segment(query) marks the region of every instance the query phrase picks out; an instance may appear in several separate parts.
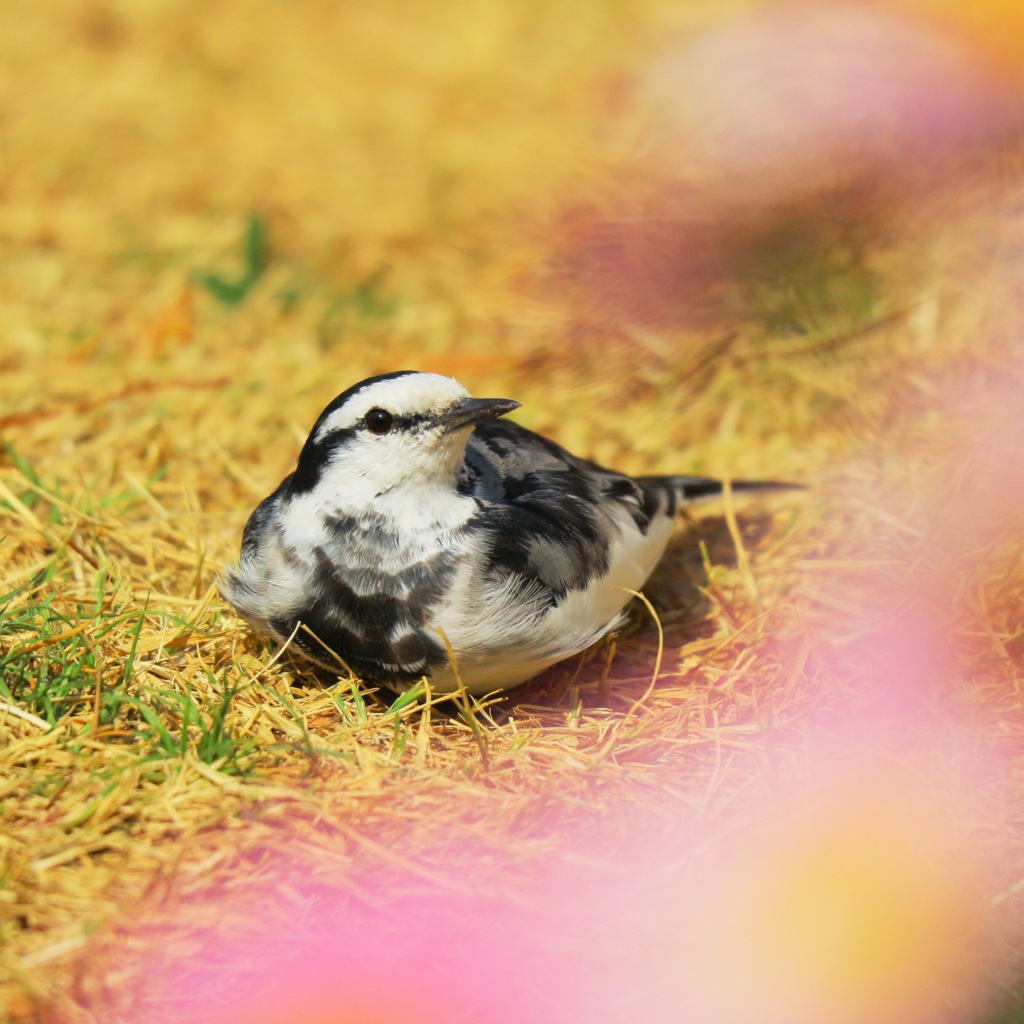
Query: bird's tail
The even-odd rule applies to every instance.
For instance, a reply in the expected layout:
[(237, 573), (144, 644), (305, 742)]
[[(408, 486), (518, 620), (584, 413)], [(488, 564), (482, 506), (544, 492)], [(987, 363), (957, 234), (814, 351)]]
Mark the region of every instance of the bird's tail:
[[(703, 476), (661, 476), (641, 478), (642, 482), (671, 490), (679, 501), (687, 503), (721, 495), (724, 489), (723, 481), (704, 477)], [(759, 481), (739, 480), (730, 482), (730, 488), (733, 493), (743, 493), (805, 489), (803, 484), (779, 481)]]

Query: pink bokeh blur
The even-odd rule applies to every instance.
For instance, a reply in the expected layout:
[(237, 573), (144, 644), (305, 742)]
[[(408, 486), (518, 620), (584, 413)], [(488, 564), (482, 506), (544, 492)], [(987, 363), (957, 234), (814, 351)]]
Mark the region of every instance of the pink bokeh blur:
[(618, 167), (591, 200), (582, 192), (555, 228), (560, 237), (553, 284), (574, 289), (587, 316), (600, 322), (703, 326), (747, 312), (740, 296), (750, 280), (796, 242), (811, 257), (902, 231), (921, 196), (977, 176), (985, 163), (1017, 129), (1024, 96), (1019, 70), (997, 62), (977, 34), (955, 31), (948, 23), (890, 5), (828, 1), (763, 5), (719, 20), (662, 47), (662, 51), (632, 72), (617, 92), (611, 121), (624, 120), (618, 141)]

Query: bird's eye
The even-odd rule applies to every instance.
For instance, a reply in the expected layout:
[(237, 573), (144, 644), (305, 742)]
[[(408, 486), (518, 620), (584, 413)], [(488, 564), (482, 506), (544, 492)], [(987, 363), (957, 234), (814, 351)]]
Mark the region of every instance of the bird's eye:
[(368, 429), (375, 434), (384, 434), (392, 429), (394, 422), (394, 416), (389, 412), (381, 408), (374, 408), (369, 410), (365, 417), (365, 422)]

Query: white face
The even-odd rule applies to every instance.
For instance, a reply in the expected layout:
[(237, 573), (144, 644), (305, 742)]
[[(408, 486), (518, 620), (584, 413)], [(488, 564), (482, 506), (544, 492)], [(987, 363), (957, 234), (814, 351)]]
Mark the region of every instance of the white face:
[(322, 466), (316, 487), (322, 498), (357, 505), (411, 484), (453, 488), (473, 424), (451, 429), (437, 421), (470, 397), (468, 391), (452, 378), (426, 373), (414, 373), (362, 386), (339, 407), (326, 412), (310, 437), (314, 454)]

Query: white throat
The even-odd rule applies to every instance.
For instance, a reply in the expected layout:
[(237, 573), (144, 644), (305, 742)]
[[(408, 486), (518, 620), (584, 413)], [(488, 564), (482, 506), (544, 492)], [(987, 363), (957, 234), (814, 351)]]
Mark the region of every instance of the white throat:
[(346, 511), (376, 514), (395, 524), (399, 531), (424, 530), (433, 532), (455, 529), (466, 523), (476, 510), (476, 503), (472, 498), (458, 493), (450, 484), (433, 481), (418, 481), (405, 483), (374, 496), (370, 502), (354, 508), (350, 506)]
[(477, 510), (475, 501), (438, 482), (406, 482), (381, 494), (357, 485), (335, 490), (319, 487), (289, 499), (282, 519), (284, 544), (296, 551), (307, 552), (331, 543), (335, 538), (333, 522), (349, 519), (358, 522), (375, 521), (380, 528), (400, 539), (410, 557), (417, 557), (428, 551), (447, 546)]

